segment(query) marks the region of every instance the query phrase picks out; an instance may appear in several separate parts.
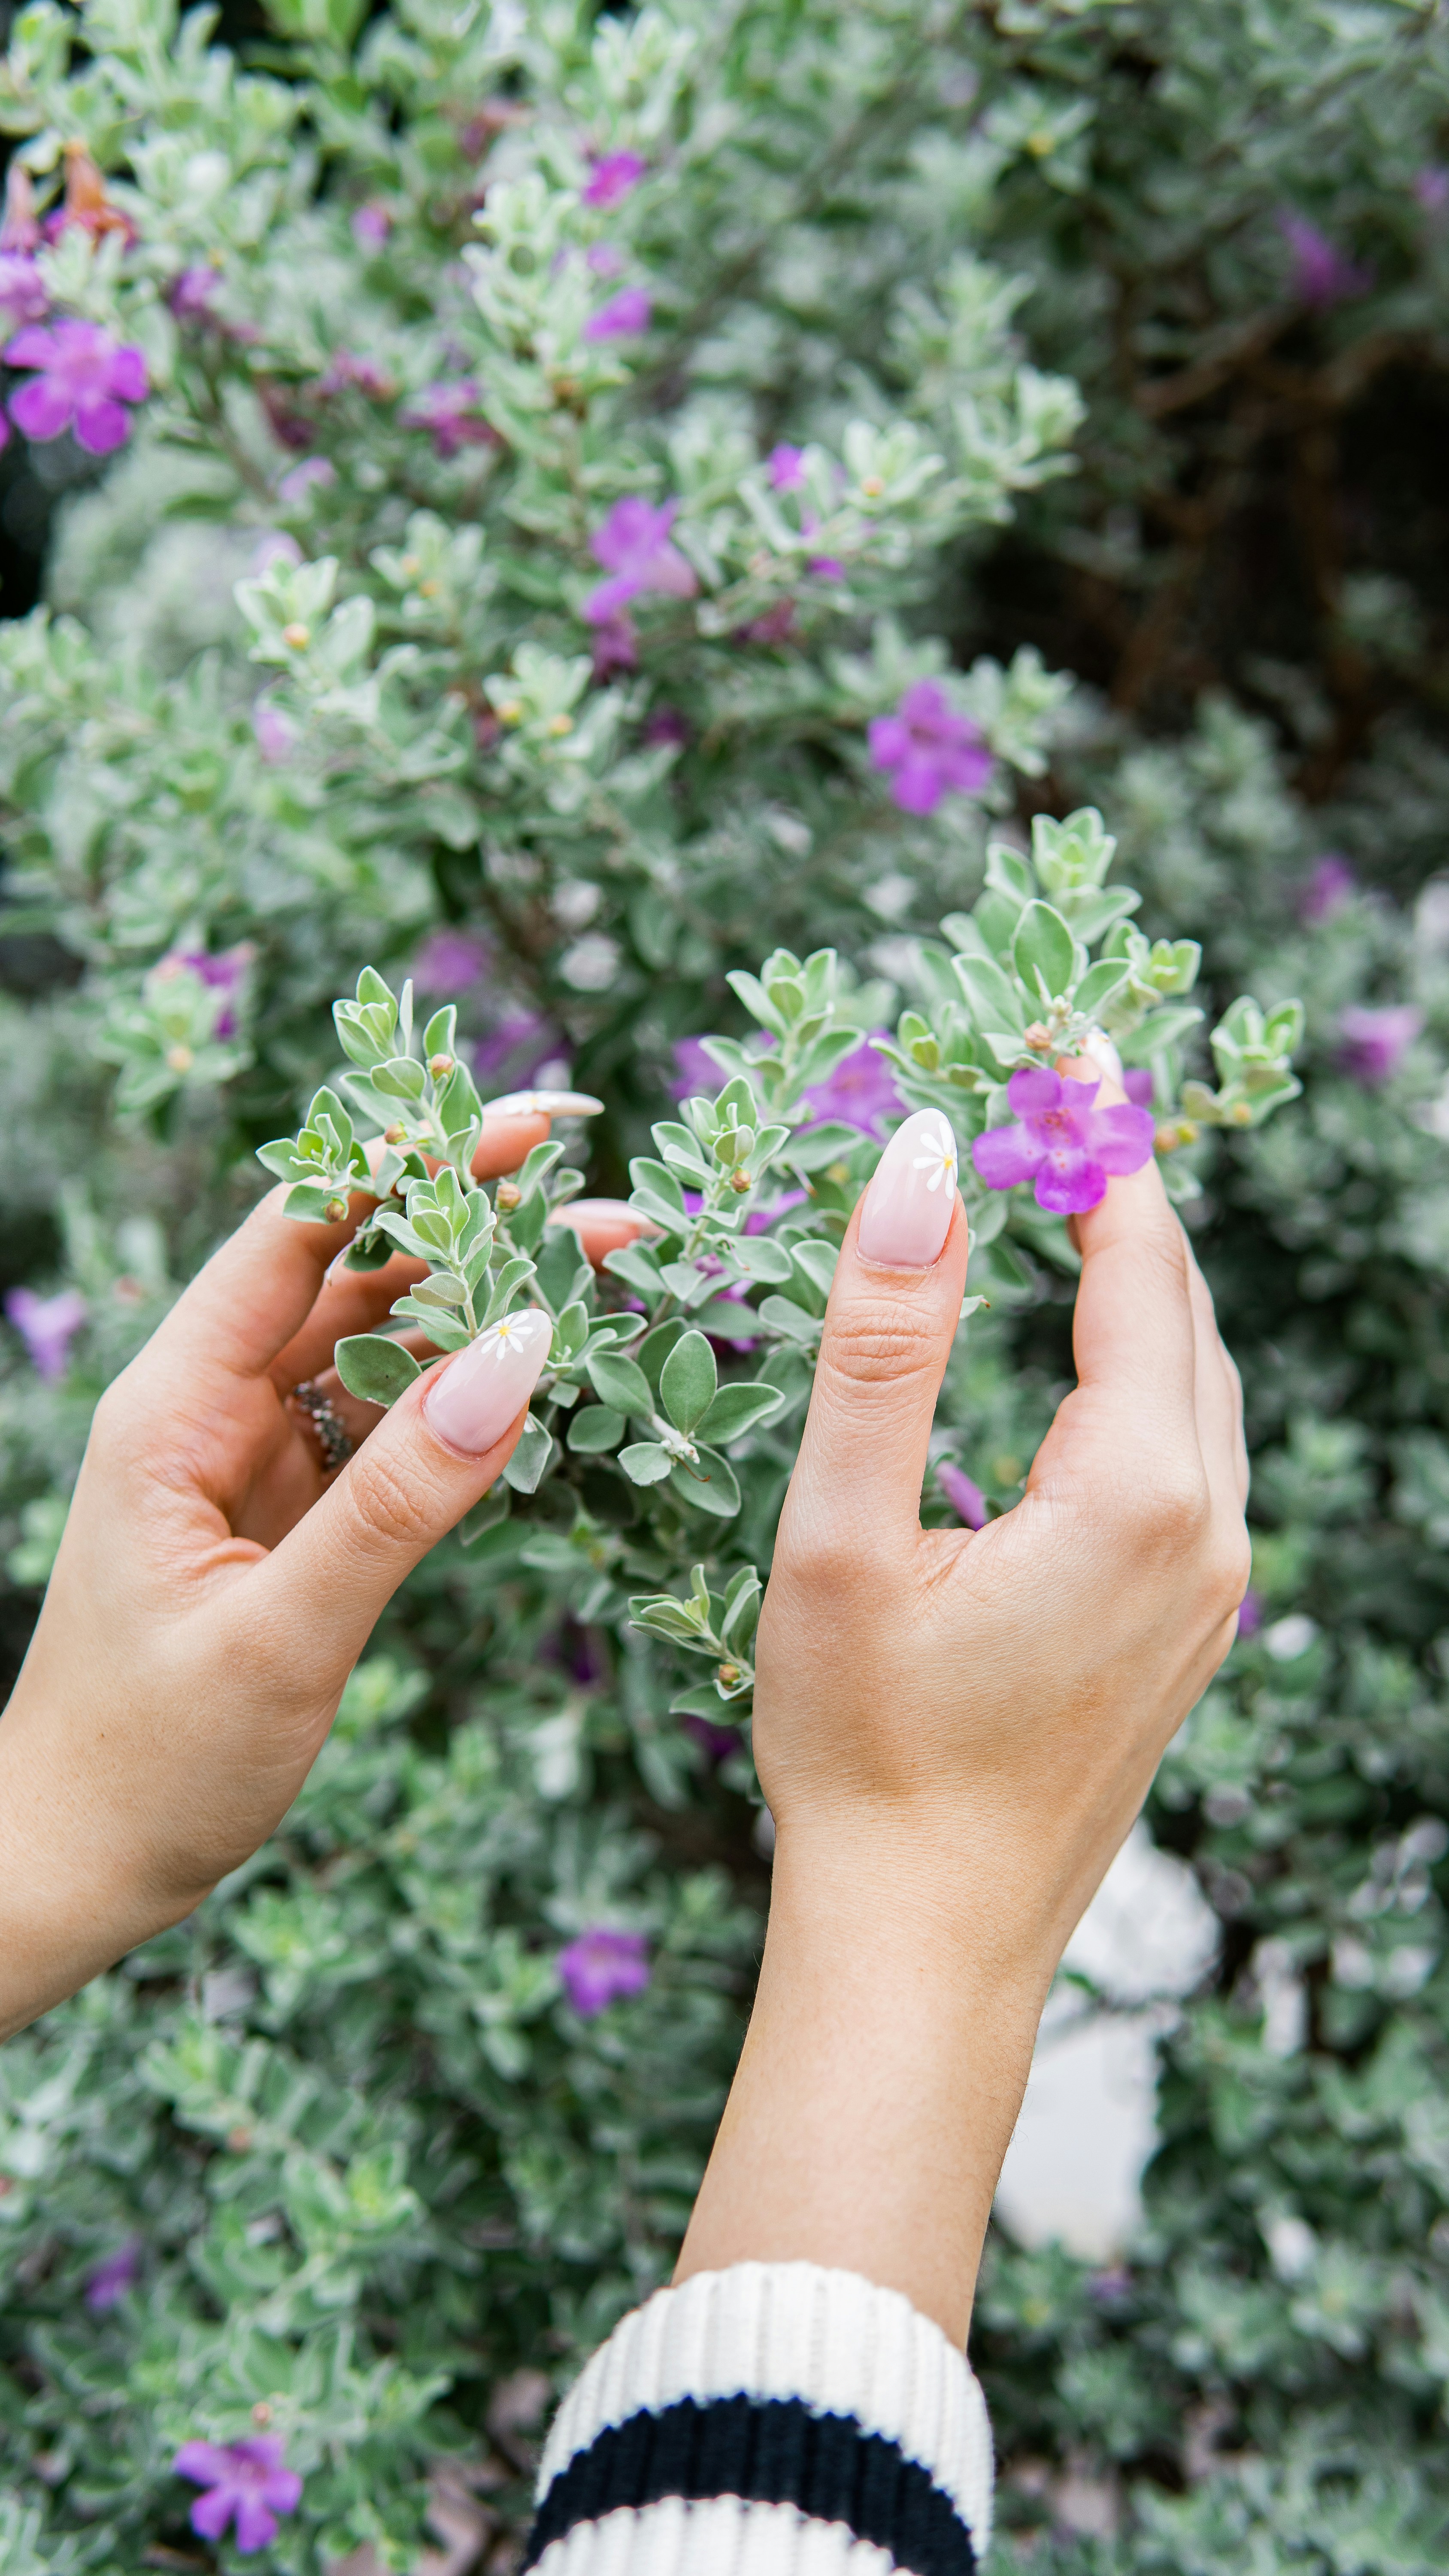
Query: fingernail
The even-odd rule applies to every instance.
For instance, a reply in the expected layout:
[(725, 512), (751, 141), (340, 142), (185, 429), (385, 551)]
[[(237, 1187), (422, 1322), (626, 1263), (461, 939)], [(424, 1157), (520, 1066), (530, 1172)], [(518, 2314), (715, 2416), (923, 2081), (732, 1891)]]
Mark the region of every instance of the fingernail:
[(482, 1104), (482, 1113), (485, 1119), (507, 1115), (590, 1116), (601, 1113), (604, 1105), (600, 1099), (579, 1092), (563, 1090), (526, 1090), (500, 1096)]
[(518, 1416), (542, 1372), (552, 1339), (552, 1321), (537, 1308), (524, 1308), (509, 1315), (466, 1347), (435, 1381), (425, 1401), (425, 1413), (432, 1428), (456, 1449), (477, 1456), (492, 1447)]
[(1096, 1064), (1100, 1072), (1122, 1087), (1124, 1079), (1122, 1062), (1116, 1045), (1103, 1029), (1093, 1026), (1088, 1032), (1081, 1051)]
[(915, 1112), (889, 1141), (866, 1194), (858, 1232), (858, 1250), (863, 1258), (885, 1266), (918, 1268), (934, 1264), (944, 1244), (954, 1211), (958, 1160), (956, 1139), (942, 1113), (932, 1110)]

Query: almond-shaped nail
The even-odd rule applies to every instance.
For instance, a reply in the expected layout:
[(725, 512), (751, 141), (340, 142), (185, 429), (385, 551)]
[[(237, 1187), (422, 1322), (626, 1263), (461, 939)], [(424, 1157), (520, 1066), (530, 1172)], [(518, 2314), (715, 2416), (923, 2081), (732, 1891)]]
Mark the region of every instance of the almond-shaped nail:
[(537, 1308), (524, 1308), (511, 1313), (461, 1351), (432, 1386), (425, 1401), (426, 1418), (440, 1437), (465, 1454), (481, 1455), (499, 1440), (524, 1407), (545, 1365), (552, 1338), (552, 1320)]
[(957, 1142), (949, 1125), (940, 1111), (924, 1110), (911, 1115), (888, 1143), (865, 1196), (857, 1238), (860, 1256), (883, 1266), (918, 1268), (932, 1265), (942, 1250), (954, 1212), (958, 1162)]
[(590, 1116), (602, 1113), (604, 1104), (598, 1098), (575, 1091), (542, 1089), (520, 1091), (497, 1097), (482, 1104), (484, 1120), (507, 1115)]

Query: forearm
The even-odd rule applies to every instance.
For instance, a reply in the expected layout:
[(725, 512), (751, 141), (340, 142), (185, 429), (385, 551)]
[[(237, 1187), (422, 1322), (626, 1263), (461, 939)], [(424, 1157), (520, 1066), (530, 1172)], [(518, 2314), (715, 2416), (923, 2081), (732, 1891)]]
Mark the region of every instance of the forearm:
[(979, 2256), (1002, 2158), (1020, 2106), (1051, 1968), (1040, 1947), (1004, 1939), (978, 1874), (907, 1840), (896, 1849), (882, 1833), (836, 1839), (823, 1830), (779, 1839), (769, 1926), (757, 2000), (739, 2067), (676, 2271), (676, 2281), (742, 2261), (813, 2261), (898, 2290), (963, 2345)]

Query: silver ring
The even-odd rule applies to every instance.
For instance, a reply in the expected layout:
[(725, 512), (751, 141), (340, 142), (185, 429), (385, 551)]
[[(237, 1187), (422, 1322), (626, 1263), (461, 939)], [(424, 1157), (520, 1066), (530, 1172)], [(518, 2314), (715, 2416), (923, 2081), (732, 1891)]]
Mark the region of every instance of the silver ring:
[(356, 1444), (330, 1401), (313, 1380), (307, 1380), (295, 1387), (289, 1400), (305, 1414), (319, 1446), (324, 1473), (329, 1473), (345, 1464), (354, 1454)]

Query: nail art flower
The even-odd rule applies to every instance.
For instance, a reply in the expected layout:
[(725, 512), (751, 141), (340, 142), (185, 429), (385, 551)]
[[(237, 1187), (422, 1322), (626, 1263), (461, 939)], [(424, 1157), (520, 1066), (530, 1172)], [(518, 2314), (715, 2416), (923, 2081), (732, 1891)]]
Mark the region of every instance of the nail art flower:
[(50, 327), (33, 326), (22, 330), (2, 352), (8, 365), (39, 371), (10, 398), (10, 418), (30, 439), (46, 442), (72, 427), (78, 445), (90, 454), (106, 455), (125, 443), (131, 426), (124, 405), (145, 401), (150, 385), (141, 349), (121, 343), (99, 325), (66, 319)]
[(1105, 1193), (1109, 1176), (1134, 1173), (1151, 1160), (1155, 1124), (1149, 1110), (1129, 1103), (1098, 1108), (1095, 1104), (1100, 1083), (1064, 1078), (1045, 1068), (1022, 1068), (1012, 1075), (1006, 1092), (1015, 1117), (1011, 1123), (986, 1131), (973, 1142), (973, 1160), (978, 1177), (992, 1189), (1007, 1189), (1032, 1180), (1037, 1204), (1049, 1213), (1082, 1213), (1098, 1205)]
[(693, 569), (669, 540), (678, 505), (672, 502), (656, 509), (640, 496), (627, 496), (616, 503), (589, 542), (595, 559), (614, 577), (600, 584), (584, 603), (584, 617), (592, 624), (603, 625), (616, 619), (629, 601), (644, 591), (678, 597), (693, 597), (698, 585)]
[(974, 724), (950, 708), (938, 683), (924, 679), (905, 691), (894, 714), (872, 720), (867, 732), (873, 765), (890, 775), (892, 800), (905, 812), (928, 815), (948, 792), (977, 793), (991, 774), (992, 758)]
[(632, 1998), (647, 1990), (651, 1976), (645, 1935), (598, 1926), (589, 1928), (557, 1954), (556, 1965), (569, 2004), (583, 2018), (597, 2017), (614, 2000)]
[(23, 1285), (9, 1292), (5, 1299), (6, 1316), (23, 1340), (36, 1371), (46, 1383), (57, 1383), (66, 1373), (71, 1341), (87, 1318), (87, 1303), (79, 1290), (71, 1287), (45, 1299)]
[(284, 2442), (275, 2435), (262, 2435), (224, 2447), (197, 2440), (183, 2445), (172, 2462), (174, 2473), (206, 2489), (193, 2505), (189, 2517), (193, 2530), (206, 2539), (219, 2541), (234, 2520), (237, 2553), (250, 2554), (270, 2545), (277, 2535), (278, 2516), (293, 2513), (303, 2493), (302, 2477), (284, 2466)]
[(955, 1188), (957, 1173), (957, 1149), (954, 1136), (945, 1119), (939, 1119), (937, 1129), (922, 1131), (926, 1150), (913, 1158), (912, 1168), (928, 1175), (925, 1184), (927, 1191), (933, 1193), (944, 1184), (948, 1194)]
[(582, 191), (582, 201), (593, 208), (608, 209), (620, 203), (646, 175), (648, 165), (638, 154), (625, 150), (601, 156), (594, 160), (590, 177)]

